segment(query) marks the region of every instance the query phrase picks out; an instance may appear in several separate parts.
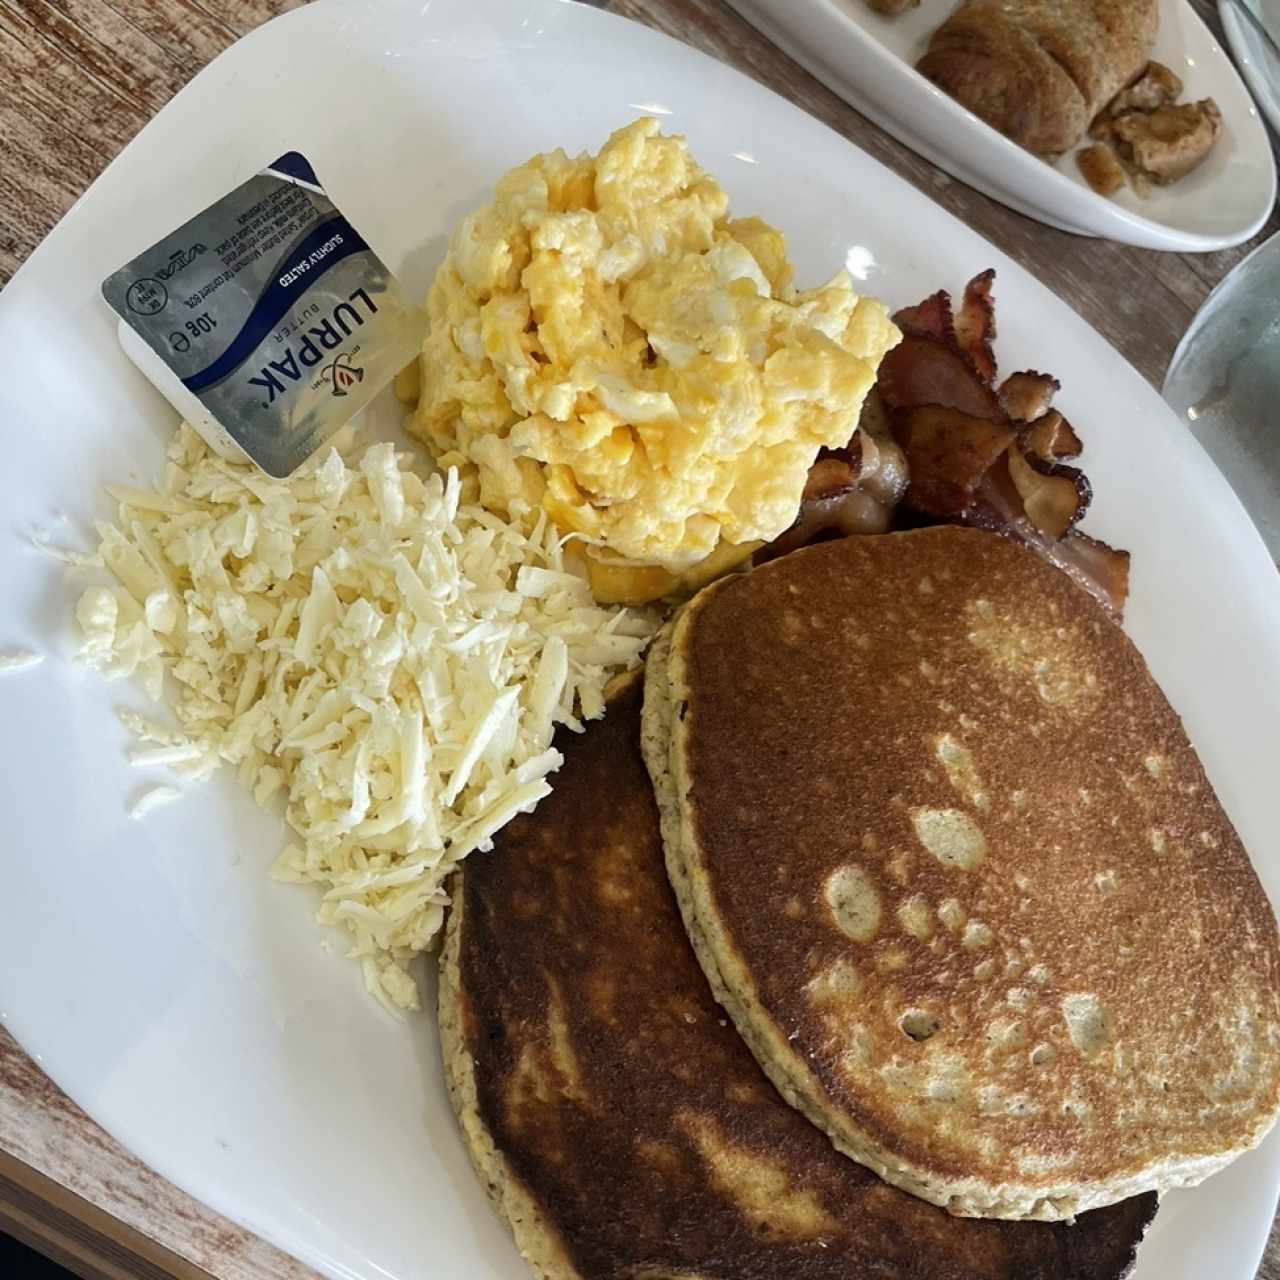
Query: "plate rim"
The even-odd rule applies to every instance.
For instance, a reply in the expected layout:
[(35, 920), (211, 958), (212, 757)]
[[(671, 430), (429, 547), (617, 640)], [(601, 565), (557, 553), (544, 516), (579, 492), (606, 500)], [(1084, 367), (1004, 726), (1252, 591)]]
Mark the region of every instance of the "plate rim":
[[(1263, 49), (1262, 41), (1255, 33), (1249, 30), (1231, 0), (1217, 0), (1217, 11), (1238, 70), (1248, 89), (1259, 111), (1270, 123), (1276, 134), (1280, 137), (1280, 84), (1273, 87), (1263, 73), (1255, 56), (1255, 50)], [(1242, 0), (1253, 9), (1252, 0)], [(1280, 63), (1280, 53), (1275, 57)]]
[[(276, 1222), (263, 1222), (243, 1212), (240, 1202), (231, 1200), (212, 1186), (210, 1176), (192, 1176), (191, 1170), (177, 1170), (170, 1159), (159, 1158), (153, 1159), (148, 1155), (147, 1162), (158, 1172), (180, 1187), (188, 1189), (206, 1204), (307, 1263), (331, 1274), (357, 1279), (365, 1273), (352, 1270), (318, 1247), (314, 1246)], [(325, 0), (321, 3), (287, 13), (256, 29), (215, 59), (192, 81), (193, 85), (236, 49), (278, 23), (324, 21), (314, 15), (358, 7), (358, 0)], [(70, 225), (101, 184), (105, 185), (114, 166), (145, 137), (154, 122), (149, 122), (75, 204), (15, 275), (14, 282), (20, 281), (22, 275), (54, 240), (57, 233)], [(794, 103), (779, 94), (752, 81), (750, 77), (736, 68), (728, 68), (734, 79), (753, 86), (754, 90), (769, 93), (799, 117), (805, 117), (809, 127), (816, 126), (823, 129), (836, 140), (835, 145), (853, 148), (866, 163), (890, 173), (886, 166), (842, 134), (810, 116)], [(1150, 395), (1158, 397), (1154, 390), (1110, 344), (1080, 317), (1075, 317), (1088, 330)], [(591, 17), (591, 13), (602, 13), (576, 4), (572, 6), (579, 16), (573, 20), (589, 25), (599, 22), (602, 26), (627, 23), (626, 18), (604, 12), (599, 19)], [(970, 237), (985, 244), (985, 239), (945, 210), (933, 205), (933, 214), (948, 220)], [(535, 5), (567, 9), (573, 0), (526, 0), (526, 6)], [(192, 86), (187, 86), (156, 116), (157, 120), (174, 106)], [(687, 50), (687, 46), (660, 33), (651, 33), (656, 40), (665, 40)], [(125, 1146), (132, 1151), (140, 1152), (152, 1145), (125, 1142)], [(928, 196), (912, 189), (913, 198), (928, 201)], [(59, 1074), (56, 1069), (48, 1073), (60, 1084)], [(410, 9), (410, 0), (400, 0), (400, 7)], [(0, 299), (0, 318), (7, 309)], [(1060, 299), (1054, 300), (1069, 311), (1069, 306)], [(111, 1133), (116, 1131), (108, 1124), (103, 1124)], [(68, 1094), (74, 1098), (75, 1090), (67, 1089)], [(910, 184), (894, 177), (909, 189)]]

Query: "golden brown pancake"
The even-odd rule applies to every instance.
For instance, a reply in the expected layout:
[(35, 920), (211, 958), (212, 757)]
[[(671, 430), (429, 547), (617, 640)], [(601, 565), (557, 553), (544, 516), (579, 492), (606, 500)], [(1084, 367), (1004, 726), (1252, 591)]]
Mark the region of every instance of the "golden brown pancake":
[(503, 829), (491, 854), (471, 857), (453, 884), (454, 900), (442, 964), (441, 1020), (451, 1096), (476, 1166), (536, 1275), (556, 1280), (676, 1277), (685, 1280), (1111, 1280), (1126, 1273), (1156, 1204), (1152, 1195), (1082, 1216), (1076, 1226), (963, 1221), (887, 1185), (835, 1151), (824, 1135), (779, 1098), (715, 1002), (685, 936), (663, 865), (658, 816), (639, 748), (640, 691), (633, 686), (581, 737), (562, 732), (557, 744), (567, 757), (550, 798)]
[(773, 1082), (847, 1153), (889, 1181), (961, 1215), (1058, 1219), (1141, 1192), (1195, 1183), (1262, 1139), (1280, 1108), (1280, 954), (1272, 909), (1181, 725), (1132, 644), (1092, 598), (1027, 550), (986, 532), (940, 528), (814, 546), (699, 594), (648, 659), (644, 746), (663, 815), (669, 869), (694, 946), (717, 993)]

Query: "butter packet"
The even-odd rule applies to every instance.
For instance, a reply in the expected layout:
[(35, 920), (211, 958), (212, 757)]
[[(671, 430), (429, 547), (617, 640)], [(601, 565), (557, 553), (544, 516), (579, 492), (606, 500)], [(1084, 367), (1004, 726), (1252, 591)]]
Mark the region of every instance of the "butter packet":
[(104, 280), (102, 295), (119, 318), (118, 333), (124, 351), (216, 452), (232, 459), (251, 461), (272, 477), (287, 477), (386, 386), (421, 350), (422, 314), (406, 306), (400, 288), (388, 268), (326, 194), (308, 160), (298, 152), (289, 152)]

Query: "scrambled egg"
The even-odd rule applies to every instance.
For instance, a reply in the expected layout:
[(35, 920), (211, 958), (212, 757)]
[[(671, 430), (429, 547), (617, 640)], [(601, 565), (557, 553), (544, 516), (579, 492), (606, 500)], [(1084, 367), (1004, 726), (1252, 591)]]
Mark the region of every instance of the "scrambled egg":
[(662, 137), (656, 120), (642, 119), (614, 133), (597, 157), (541, 154), (500, 179), (493, 203), (462, 220), (429, 295), (429, 328), (420, 365), (420, 401), (411, 426), (445, 465), (471, 466), (482, 504), (513, 519), (544, 509), (562, 530), (581, 534), (600, 568), (649, 566), (648, 594), (659, 595), (674, 575), (711, 576), (787, 528), (795, 518), (808, 469), (820, 448), (847, 444), (882, 356), (899, 338), (881, 302), (857, 296), (846, 272), (811, 292), (796, 292), (782, 234), (757, 218), (729, 220), (727, 194), (692, 160), (683, 137)]

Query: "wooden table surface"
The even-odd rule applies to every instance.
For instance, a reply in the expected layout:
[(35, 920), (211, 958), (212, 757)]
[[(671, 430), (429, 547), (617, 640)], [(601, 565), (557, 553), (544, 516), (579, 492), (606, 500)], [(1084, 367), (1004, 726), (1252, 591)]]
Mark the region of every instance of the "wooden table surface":
[[(114, 155), (173, 94), (228, 43), (300, 0), (0, 0), (0, 285), (7, 279)], [(213, 1276), (223, 1280), (295, 1280), (312, 1272), (188, 1197), (131, 1157), (60, 1092), (0, 1028), (0, 1230), (33, 1244), (82, 1276), (115, 1280)], [(788, 97), (852, 140), (1021, 262), (1085, 317), (1158, 387), (1177, 341), (1208, 292), (1255, 243), (1208, 255), (1165, 254), (1067, 235), (1011, 212), (942, 173), (889, 138), (779, 52), (718, 0), (604, 0), (599, 6), (648, 24), (732, 64)], [(1274, 1230), (1258, 1277), (1280, 1280), (1280, 1233)], [(1212, 3), (1193, 0), (1195, 7), (1216, 27)], [(1280, 227), (1275, 209), (1258, 241)]]

